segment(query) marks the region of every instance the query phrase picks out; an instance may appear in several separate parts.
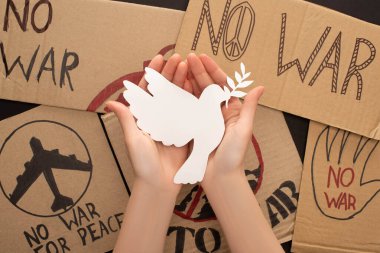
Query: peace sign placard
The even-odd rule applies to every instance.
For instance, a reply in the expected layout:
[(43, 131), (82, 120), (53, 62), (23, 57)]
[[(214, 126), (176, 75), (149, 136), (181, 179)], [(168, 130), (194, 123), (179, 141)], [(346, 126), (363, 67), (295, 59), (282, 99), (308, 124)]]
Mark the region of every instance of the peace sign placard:
[[(380, 113), (380, 101), (378, 97), (380, 86), (376, 84), (380, 78), (380, 58), (378, 52), (380, 45), (380, 28), (305, 1), (287, 0), (268, 0), (262, 1), (246, 0), (191, 0), (187, 9), (177, 41), (175, 51), (182, 55), (193, 53), (210, 55), (227, 74), (231, 75), (242, 61), (252, 71), (255, 84), (265, 86), (265, 92), (259, 102), (260, 104), (339, 128), (348, 130), (354, 133), (379, 140), (380, 136), (378, 117)], [(360, 120), (366, 118), (365, 124)], [(246, 91), (254, 87), (248, 87)]]

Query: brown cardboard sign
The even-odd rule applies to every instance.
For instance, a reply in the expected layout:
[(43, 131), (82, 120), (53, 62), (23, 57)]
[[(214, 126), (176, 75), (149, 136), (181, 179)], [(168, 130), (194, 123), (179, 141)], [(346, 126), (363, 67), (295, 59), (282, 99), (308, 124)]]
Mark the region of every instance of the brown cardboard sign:
[[(254, 126), (254, 131), (245, 162), (245, 172), (249, 183), (258, 200), (263, 211), (278, 238), (282, 242), (291, 240), (299, 189), (299, 183), (302, 165), (286, 124), (282, 113), (272, 109), (260, 106), (257, 111)], [(191, 252), (199, 251), (206, 252), (229, 252), (228, 246), (225, 240), (220, 226), (201, 186), (188, 184), (183, 186), (177, 200), (171, 223), (167, 235), (166, 252), (178, 251)], [(134, 179), (133, 168), (128, 158), (121, 127), (116, 117), (112, 114), (106, 114), (102, 118), (110, 140), (128, 185), (132, 187)]]
[(2, 221), (0, 233), (2, 251), (7, 252), (103, 252), (113, 249), (123, 218), (128, 196), (115, 160), (112, 154), (101, 125), (99, 117), (94, 113), (40, 106), (34, 109), (0, 122), (1, 131), (0, 136), (0, 210), (2, 217)]
[(364, 137), (342, 130), (311, 121), (309, 132), (304, 168), (302, 177), (300, 201), (297, 213), (295, 234), (293, 240), (293, 252), (380, 252), (380, 240), (378, 236), (380, 219), (379, 211), (380, 205), (378, 194), (380, 190), (380, 173), (379, 169), (380, 155), (380, 146), (378, 141)]
[(0, 85), (1, 89), (0, 98), (75, 109), (94, 111), (103, 111), (101, 104), (117, 90), (121, 88), (118, 81), (128, 74), (138, 80), (141, 78), (141, 71), (145, 61), (148, 61), (158, 53), (164, 53), (174, 47), (183, 15), (181, 11), (109, 1), (99, 1), (69, 0), (63, 1), (53, 0), (39, 1), (35, 0), (21, 1), (1, 1), (0, 9), (4, 10), (0, 19), (3, 21), (0, 32), (1, 70)]
[(266, 91), (259, 103), (264, 105), (357, 133), (371, 138), (380, 139), (380, 101), (377, 97), (380, 93), (379, 78), (380, 58), (376, 51), (380, 46), (379, 27), (304, 1), (288, 0), (245, 1), (239, 0), (190, 0), (176, 45), (176, 51), (184, 55), (190, 52), (205, 53), (213, 57), (229, 75), (233, 75), (233, 71), (238, 68), (241, 61), (245, 63), (248, 71), (252, 71), (256, 85), (265, 85)]

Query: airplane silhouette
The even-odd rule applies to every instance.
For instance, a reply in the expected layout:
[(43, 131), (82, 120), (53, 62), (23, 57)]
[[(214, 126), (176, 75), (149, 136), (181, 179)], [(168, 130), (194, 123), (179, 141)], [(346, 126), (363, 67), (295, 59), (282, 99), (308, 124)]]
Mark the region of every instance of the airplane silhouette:
[(79, 161), (73, 153), (73, 155), (65, 156), (60, 154), (57, 148), (50, 151), (44, 149), (40, 140), (33, 136), (29, 142), (34, 156), (30, 160), (24, 164), (25, 170), (23, 174), (17, 177), (17, 184), (10, 196), (10, 201), (16, 205), (17, 203), (41, 174), (43, 174), (55, 198), (51, 207), (51, 211), (55, 212), (61, 209), (65, 210), (74, 204), (72, 198), (62, 195), (59, 191), (51, 168), (68, 170), (91, 171), (92, 169), (91, 161), (85, 162)]

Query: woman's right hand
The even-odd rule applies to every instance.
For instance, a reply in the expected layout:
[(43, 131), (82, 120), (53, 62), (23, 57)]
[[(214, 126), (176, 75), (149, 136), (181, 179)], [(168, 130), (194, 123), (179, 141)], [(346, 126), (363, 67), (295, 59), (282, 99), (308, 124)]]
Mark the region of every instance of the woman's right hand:
[[(252, 136), (253, 121), (258, 101), (263, 92), (264, 87), (256, 87), (249, 92), (245, 98), (243, 105), (238, 98), (232, 97), (229, 102), (228, 108), (223, 104), (222, 111), (225, 122), (225, 131), (224, 136), (219, 146), (210, 154), (205, 176), (203, 180), (202, 185), (206, 184), (219, 177), (231, 176), (231, 173), (235, 175), (240, 175), (245, 177), (243, 167), (244, 158)], [(195, 95), (198, 96), (209, 84), (215, 84), (226, 85), (227, 76), (222, 70), (211, 58), (206, 55), (201, 55), (198, 57), (194, 54), (190, 54), (187, 58), (190, 75), (188, 75), (189, 80), (192, 85)]]
[[(220, 223), (230, 248), (232, 252), (246, 253), (259, 253), (264, 252), (279, 253), (283, 251), (280, 245), (263, 214), (261, 209), (249, 185), (243, 169), (243, 161), (251, 138), (253, 125), (253, 120), (258, 101), (263, 92), (263, 87), (257, 87), (248, 93), (243, 104), (236, 98), (230, 99), (228, 108), (222, 106), (222, 111), (225, 122), (225, 134), (219, 146), (210, 154), (206, 171), (204, 178), (201, 184), (205, 191), (208, 199)], [(197, 56), (190, 54), (187, 58), (190, 71), (189, 80), (192, 84), (195, 95), (199, 95), (205, 87), (213, 83), (225, 85), (226, 81), (226, 75), (211, 58), (205, 55)]]

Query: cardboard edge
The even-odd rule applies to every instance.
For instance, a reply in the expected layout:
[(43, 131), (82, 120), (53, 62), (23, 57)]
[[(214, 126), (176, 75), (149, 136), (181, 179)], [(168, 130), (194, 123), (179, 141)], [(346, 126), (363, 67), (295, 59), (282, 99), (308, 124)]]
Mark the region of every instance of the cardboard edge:
[(314, 252), (323, 253), (359, 253), (357, 252), (364, 253), (371, 253), (373, 252), (365, 251), (361, 251), (343, 248), (338, 248), (330, 247), (322, 245), (313, 245), (305, 243), (293, 242), (292, 245), (291, 252), (298, 253), (316, 253)]

